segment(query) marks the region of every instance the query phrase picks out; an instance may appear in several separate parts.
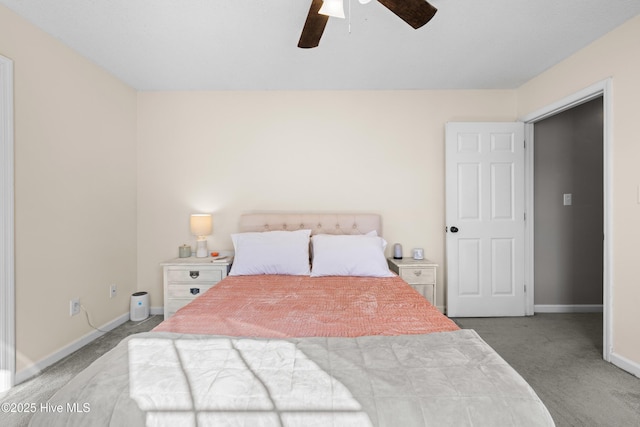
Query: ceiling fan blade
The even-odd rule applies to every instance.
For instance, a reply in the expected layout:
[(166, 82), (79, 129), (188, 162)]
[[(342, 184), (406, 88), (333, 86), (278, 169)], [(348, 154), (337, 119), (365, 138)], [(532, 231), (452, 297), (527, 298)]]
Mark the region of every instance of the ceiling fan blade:
[(311, 6), (300, 37), (298, 45), (299, 48), (313, 48), (318, 46), (329, 17), (318, 13), (323, 3), (323, 0), (312, 0)]
[(431, 20), (438, 10), (425, 0), (377, 0), (382, 4), (415, 29), (419, 28)]

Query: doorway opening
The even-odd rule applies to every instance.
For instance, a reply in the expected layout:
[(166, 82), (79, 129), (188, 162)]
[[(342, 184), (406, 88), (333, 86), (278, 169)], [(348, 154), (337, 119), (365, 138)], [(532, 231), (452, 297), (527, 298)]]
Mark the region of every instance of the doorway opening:
[(602, 283), (603, 271), (603, 144), (602, 97), (598, 97), (534, 124), (534, 242), (535, 312), (601, 312), (603, 291)]
[[(527, 222), (527, 248), (526, 271), (527, 283), (535, 284), (533, 292), (527, 295), (527, 314), (545, 311), (560, 312), (597, 311), (602, 310), (602, 353), (605, 360), (610, 361), (612, 336), (611, 326), (612, 310), (610, 296), (611, 231), (610, 168), (611, 124), (610, 80), (606, 80), (525, 117), (527, 137), (527, 210), (531, 218)], [(563, 134), (566, 139), (576, 137), (578, 142), (548, 146), (542, 139), (554, 133)], [(538, 151), (536, 144), (539, 136), (544, 147)], [(536, 162), (550, 166), (540, 168)], [(586, 137), (594, 140), (585, 144)], [(549, 174), (538, 178), (536, 174)]]

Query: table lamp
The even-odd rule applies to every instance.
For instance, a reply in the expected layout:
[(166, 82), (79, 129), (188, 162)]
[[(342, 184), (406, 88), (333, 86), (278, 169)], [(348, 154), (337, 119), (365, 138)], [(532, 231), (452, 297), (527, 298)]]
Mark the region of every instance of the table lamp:
[(208, 256), (208, 252), (206, 236), (211, 235), (212, 233), (212, 218), (210, 214), (192, 214), (190, 217), (190, 230), (193, 235), (197, 236), (197, 244), (196, 257), (202, 258)]

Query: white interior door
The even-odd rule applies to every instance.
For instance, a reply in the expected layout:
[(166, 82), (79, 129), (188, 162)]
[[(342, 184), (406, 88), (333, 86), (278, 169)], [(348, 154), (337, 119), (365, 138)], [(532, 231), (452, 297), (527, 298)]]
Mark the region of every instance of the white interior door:
[(524, 123), (448, 123), (446, 129), (446, 158), (447, 284), (447, 314), (451, 317), (523, 316), (525, 312), (524, 262), (525, 238), (524, 208), (525, 204), (524, 167)]

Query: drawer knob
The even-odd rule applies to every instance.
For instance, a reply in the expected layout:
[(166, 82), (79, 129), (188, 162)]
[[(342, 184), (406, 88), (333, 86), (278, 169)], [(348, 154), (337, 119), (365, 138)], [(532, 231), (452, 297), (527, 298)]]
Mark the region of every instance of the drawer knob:
[(190, 271), (190, 277), (193, 279), (197, 279), (199, 276), (199, 271)]
[(414, 270), (414, 275), (419, 276), (422, 274), (422, 270)]
[(192, 295), (196, 295), (200, 293), (200, 289), (198, 288), (190, 288), (190, 292)]

